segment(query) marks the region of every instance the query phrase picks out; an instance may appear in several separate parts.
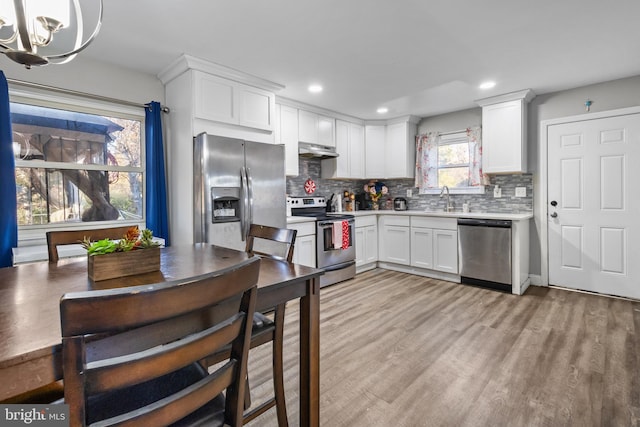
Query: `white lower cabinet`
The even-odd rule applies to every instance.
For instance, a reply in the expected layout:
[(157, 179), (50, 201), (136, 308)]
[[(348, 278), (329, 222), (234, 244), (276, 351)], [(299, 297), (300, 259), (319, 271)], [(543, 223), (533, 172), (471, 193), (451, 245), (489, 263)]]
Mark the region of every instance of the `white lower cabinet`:
[(458, 256), (457, 231), (449, 230), (438, 230), (433, 230), (433, 269), (436, 270), (453, 274), (458, 274)]
[(411, 265), (415, 267), (424, 268), (454, 274), (458, 273), (457, 221), (457, 219), (420, 217), (415, 216), (411, 218)]
[(375, 215), (370, 216), (356, 217), (355, 222), (356, 260), (355, 258), (357, 272), (365, 271), (376, 267), (376, 263), (378, 260), (378, 234), (377, 219)]
[(425, 228), (411, 227), (411, 266), (429, 269), (433, 269), (433, 230), (429, 228)]
[(410, 232), (410, 216), (382, 215), (379, 218), (379, 261), (406, 265), (410, 265), (411, 261)]
[(293, 263), (316, 268), (316, 227), (315, 222), (311, 221), (309, 222), (305, 222), (292, 224), (288, 224), (288, 228), (297, 230), (297, 233), (294, 248)]

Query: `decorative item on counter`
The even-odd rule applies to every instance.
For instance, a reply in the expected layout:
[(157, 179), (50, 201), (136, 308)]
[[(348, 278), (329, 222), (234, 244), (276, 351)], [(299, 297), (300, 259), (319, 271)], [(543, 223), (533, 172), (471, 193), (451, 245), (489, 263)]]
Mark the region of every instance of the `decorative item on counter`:
[(379, 210), (379, 201), (382, 196), (388, 194), (388, 187), (383, 183), (375, 180), (371, 180), (368, 184), (365, 184), (364, 189), (365, 192), (369, 193), (371, 199), (373, 203), (372, 206), (373, 210)]
[(140, 231), (136, 225), (128, 229), (127, 233), (118, 241), (107, 239), (92, 241), (85, 239), (81, 245), (87, 250), (88, 258), (88, 275), (91, 280), (96, 281), (157, 271), (160, 269), (160, 243), (154, 241), (152, 231), (148, 229)]
[(305, 193), (310, 194), (314, 193), (316, 190), (316, 185), (314, 181), (310, 178), (309, 178), (305, 181), (304, 186)]
[(355, 198), (355, 194), (353, 193), (345, 192), (345, 210), (350, 212), (355, 210), (355, 203), (356, 205)]
[(391, 198), (387, 198), (385, 202), (385, 210), (393, 210), (393, 202)]

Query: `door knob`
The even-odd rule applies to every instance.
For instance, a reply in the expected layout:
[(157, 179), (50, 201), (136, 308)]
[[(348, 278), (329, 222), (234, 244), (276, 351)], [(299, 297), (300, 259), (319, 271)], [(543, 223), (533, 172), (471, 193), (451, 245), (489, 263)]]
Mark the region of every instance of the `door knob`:
[(557, 201), (554, 200), (549, 203), (554, 207), (558, 206), (557, 205)]
[(549, 215), (553, 218), (559, 217), (558, 216), (557, 212), (554, 212)]

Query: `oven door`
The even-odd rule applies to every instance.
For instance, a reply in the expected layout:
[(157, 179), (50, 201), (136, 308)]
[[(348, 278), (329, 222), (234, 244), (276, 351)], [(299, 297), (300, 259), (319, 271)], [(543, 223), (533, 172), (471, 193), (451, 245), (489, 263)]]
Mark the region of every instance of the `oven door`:
[[(322, 268), (347, 263), (355, 260), (355, 219), (348, 220), (321, 220), (317, 221), (317, 267)], [(336, 232), (335, 227), (342, 231), (342, 223), (345, 221), (348, 223), (348, 247), (342, 250), (342, 233)]]

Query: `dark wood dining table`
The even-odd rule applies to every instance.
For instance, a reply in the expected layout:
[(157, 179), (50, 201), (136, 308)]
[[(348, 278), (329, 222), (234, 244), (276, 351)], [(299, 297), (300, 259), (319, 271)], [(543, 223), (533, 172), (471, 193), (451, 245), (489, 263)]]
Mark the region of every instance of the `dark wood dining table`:
[[(63, 259), (57, 263), (39, 262), (0, 269), (0, 401), (56, 381), (63, 378), (61, 354), (61, 335), (59, 315), (59, 300), (64, 293), (155, 283), (190, 277), (225, 268), (235, 264), (249, 256), (244, 252), (203, 244), (183, 246), (172, 246), (161, 250), (161, 271), (96, 282), (88, 279), (86, 257)], [(264, 257), (261, 262), (258, 284), (257, 310), (265, 310), (281, 302), (300, 299), (300, 320), (299, 324), (300, 348), (300, 426), (319, 426), (319, 277), (323, 271)]]

